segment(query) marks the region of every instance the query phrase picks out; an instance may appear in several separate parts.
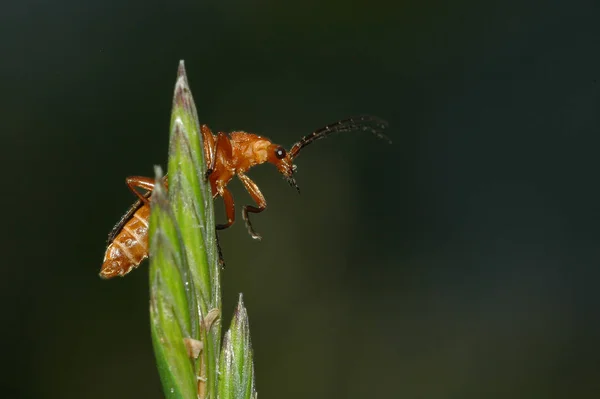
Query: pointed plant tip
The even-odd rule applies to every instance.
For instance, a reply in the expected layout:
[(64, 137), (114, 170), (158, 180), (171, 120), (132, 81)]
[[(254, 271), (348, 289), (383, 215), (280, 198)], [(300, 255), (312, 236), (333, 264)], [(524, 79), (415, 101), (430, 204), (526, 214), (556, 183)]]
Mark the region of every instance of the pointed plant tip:
[(246, 311), (244, 304), (243, 297), (243, 292), (239, 294), (238, 304), (235, 310), (235, 314), (234, 316), (237, 320), (241, 317), (245, 317)]
[(173, 108), (177, 105), (189, 108), (193, 102), (191, 95), (191, 91), (189, 87), (185, 66), (182, 59), (179, 64), (177, 75), (177, 79), (174, 93), (173, 102)]
[(164, 174), (161, 167), (159, 165), (155, 165), (154, 167), (155, 177), (155, 184), (156, 182), (153, 192), (153, 196), (160, 197), (164, 197), (165, 195), (164, 188), (163, 184)]
[(176, 83), (173, 99), (173, 109), (180, 107), (184, 109), (187, 113), (195, 115), (196, 113), (192, 95), (188, 84), (187, 79), (185, 75), (179, 77)]
[(177, 72), (178, 77), (186, 77), (185, 62), (184, 60), (180, 60), (179, 63), (178, 70), (178, 74)]
[(159, 165), (155, 165), (154, 167), (155, 177), (156, 180), (159, 180), (163, 178), (163, 173), (162, 169)]
[(248, 316), (243, 300), (243, 295), (240, 293), (237, 306), (234, 312), (234, 316), (231, 322), (231, 326), (227, 331), (224, 337), (220, 360), (219, 389), (219, 393), (226, 398), (243, 398), (248, 399), (253, 398), (256, 394), (254, 379), (253, 352), (251, 343)]
[(150, 200), (152, 206), (156, 206), (163, 209), (168, 206), (168, 201), (166, 191), (164, 185), (164, 174), (160, 166), (156, 165), (154, 168), (155, 174), (155, 185)]

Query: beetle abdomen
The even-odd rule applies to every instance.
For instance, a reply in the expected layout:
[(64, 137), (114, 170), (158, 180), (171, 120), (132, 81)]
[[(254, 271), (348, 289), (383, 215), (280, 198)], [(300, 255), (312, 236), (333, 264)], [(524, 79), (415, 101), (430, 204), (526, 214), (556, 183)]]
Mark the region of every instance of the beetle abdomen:
[(106, 251), (100, 274), (101, 278), (111, 278), (117, 276), (123, 276), (139, 265), (148, 255), (148, 223), (150, 212), (150, 206), (146, 204), (138, 209), (127, 222), (125, 222), (120, 230), (109, 245)]

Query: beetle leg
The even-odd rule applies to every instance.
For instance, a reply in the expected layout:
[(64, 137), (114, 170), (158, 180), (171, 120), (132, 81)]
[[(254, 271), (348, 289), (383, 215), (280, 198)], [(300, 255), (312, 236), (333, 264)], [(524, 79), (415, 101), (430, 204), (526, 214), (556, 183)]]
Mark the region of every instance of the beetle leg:
[(217, 230), (221, 230), (225, 229), (229, 227), (234, 223), (235, 219), (235, 206), (233, 197), (231, 193), (228, 189), (224, 187), (218, 187), (219, 195), (223, 197), (224, 204), (227, 217), (227, 223), (223, 224), (218, 224), (216, 227)]
[(252, 198), (256, 203), (258, 207), (247, 205), (243, 207), (242, 212), (243, 219), (244, 219), (249, 233), (254, 239), (261, 240), (262, 238), (259, 234), (255, 232), (249, 219), (248, 212), (255, 213), (259, 213), (265, 210), (267, 205), (266, 201), (263, 195), (257, 185), (248, 177), (244, 174), (238, 171), (238, 176), (244, 185), (244, 186)]
[[(129, 189), (142, 201), (146, 204), (150, 203), (148, 200), (149, 194), (153, 191), (155, 184), (155, 180), (151, 178), (138, 176), (126, 177), (126, 183)], [(135, 188), (141, 188), (149, 192), (142, 194)]]
[(203, 145), (204, 156), (207, 167), (205, 177), (206, 181), (214, 169), (214, 165), (216, 160), (216, 146), (213, 134), (209, 127), (206, 125), (202, 125), (201, 130), (204, 146)]
[(233, 152), (230, 140), (226, 134), (220, 131), (217, 136), (216, 142), (213, 149), (213, 156), (210, 163), (208, 164), (206, 174), (206, 179), (214, 172), (216, 165), (216, 161), (219, 154), (225, 159), (229, 160), (232, 158)]
[(224, 269), (225, 267), (225, 263), (221, 247), (218, 233), (215, 235), (218, 253), (218, 261), (220, 266)]

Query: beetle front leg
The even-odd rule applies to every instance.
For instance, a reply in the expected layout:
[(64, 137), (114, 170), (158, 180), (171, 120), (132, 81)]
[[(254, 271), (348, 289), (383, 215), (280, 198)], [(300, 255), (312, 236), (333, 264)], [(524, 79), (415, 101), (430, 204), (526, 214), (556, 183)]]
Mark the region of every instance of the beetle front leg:
[(266, 201), (263, 195), (257, 185), (248, 177), (244, 174), (238, 171), (238, 176), (244, 185), (244, 186), (252, 198), (256, 203), (259, 206), (257, 207), (249, 205), (244, 206), (242, 210), (242, 215), (249, 233), (254, 239), (261, 240), (262, 238), (259, 234), (255, 232), (250, 221), (248, 213), (259, 213), (265, 210), (267, 205)]
[(203, 142), (203, 148), (204, 156), (207, 168), (205, 174), (205, 179), (207, 181), (214, 168), (214, 163), (216, 160), (216, 144), (211, 129), (206, 125), (202, 125), (200, 129), (201, 131)]
[(234, 223), (235, 219), (235, 206), (233, 197), (230, 191), (227, 188), (223, 187), (218, 189), (219, 195), (223, 198), (227, 219), (227, 223), (221, 224), (216, 225), (216, 230), (222, 230), (230, 227)]

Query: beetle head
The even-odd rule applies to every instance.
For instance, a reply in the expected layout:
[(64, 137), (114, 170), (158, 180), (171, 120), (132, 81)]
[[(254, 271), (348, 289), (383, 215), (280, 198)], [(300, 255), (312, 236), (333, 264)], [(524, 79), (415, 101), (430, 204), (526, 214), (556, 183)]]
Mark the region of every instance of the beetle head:
[(268, 161), (276, 166), (279, 171), (286, 179), (290, 185), (300, 192), (293, 175), (296, 170), (296, 165), (293, 164), (293, 159), (290, 154), (282, 146), (275, 144), (270, 144), (268, 151)]

